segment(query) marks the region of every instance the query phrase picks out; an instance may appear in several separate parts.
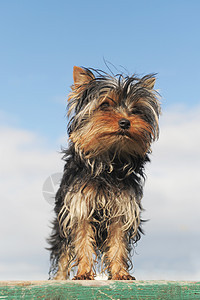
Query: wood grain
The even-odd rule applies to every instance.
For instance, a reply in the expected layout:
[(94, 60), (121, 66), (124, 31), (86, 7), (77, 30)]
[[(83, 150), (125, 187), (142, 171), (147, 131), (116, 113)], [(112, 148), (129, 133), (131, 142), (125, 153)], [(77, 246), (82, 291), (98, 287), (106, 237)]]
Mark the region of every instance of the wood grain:
[(70, 280), (66, 281), (0, 281), (0, 299), (47, 299), (51, 300), (74, 299), (142, 299), (163, 299), (161, 300), (170, 299), (168, 300), (177, 299), (196, 299), (200, 300), (200, 282), (178, 281), (105, 281), (101, 280), (83, 281), (75, 281)]

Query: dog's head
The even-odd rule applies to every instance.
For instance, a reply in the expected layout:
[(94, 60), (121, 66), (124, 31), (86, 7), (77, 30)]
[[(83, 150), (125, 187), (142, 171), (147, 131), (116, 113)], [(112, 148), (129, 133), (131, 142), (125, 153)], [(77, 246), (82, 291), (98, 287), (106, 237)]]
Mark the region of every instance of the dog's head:
[(74, 143), (76, 150), (87, 158), (93, 158), (108, 154), (121, 157), (129, 155), (143, 157), (150, 152), (151, 143), (158, 137), (159, 133), (158, 121), (160, 112), (160, 106), (158, 98), (158, 93), (154, 90), (155, 76), (151, 74), (140, 78), (135, 76), (125, 77), (121, 75), (111, 76), (98, 70), (85, 69), (78, 67), (74, 67), (73, 75), (74, 83), (72, 87), (72, 91), (69, 96), (69, 114), (71, 117), (68, 128), (70, 140)]

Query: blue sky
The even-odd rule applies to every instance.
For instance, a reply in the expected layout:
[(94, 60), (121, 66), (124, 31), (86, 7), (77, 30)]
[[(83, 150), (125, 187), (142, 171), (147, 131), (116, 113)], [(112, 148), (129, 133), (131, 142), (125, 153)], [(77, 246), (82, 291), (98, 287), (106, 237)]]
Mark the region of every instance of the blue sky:
[(200, 1), (196, 0), (141, 1), (129, 0), (76, 1), (28, 0), (1, 0), (0, 5), (0, 83), (0, 194), (1, 202), (0, 219), (1, 225), (0, 240), (4, 241), (0, 251), (0, 279), (46, 279), (49, 265), (49, 255), (45, 249), (46, 245), (45, 239), (49, 234), (49, 223), (53, 216), (52, 211), (53, 207), (45, 201), (42, 195), (42, 186), (47, 177), (62, 170), (63, 166), (58, 153), (62, 144), (66, 146), (66, 109), (67, 97), (72, 81), (72, 70), (74, 65), (97, 68), (107, 71), (104, 58), (114, 73), (126, 69), (129, 74), (135, 73), (142, 75), (149, 73), (158, 73), (156, 86), (163, 98), (162, 102), (161, 133), (160, 139), (153, 148), (152, 162), (147, 168), (147, 178), (143, 202), (145, 209), (144, 218), (152, 220), (144, 225), (146, 234), (139, 243), (134, 257), (135, 267), (135, 276), (139, 279), (177, 279), (198, 280), (200, 275), (200, 222), (199, 213), (200, 209), (199, 194), (200, 104), (199, 88), (200, 76)]

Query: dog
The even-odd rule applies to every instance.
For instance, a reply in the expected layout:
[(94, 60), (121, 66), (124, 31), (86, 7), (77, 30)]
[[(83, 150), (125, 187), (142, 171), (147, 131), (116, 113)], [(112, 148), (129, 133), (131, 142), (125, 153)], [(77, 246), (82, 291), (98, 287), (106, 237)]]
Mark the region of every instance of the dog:
[(68, 116), (69, 120), (68, 127), (69, 143), (63, 157), (65, 163), (63, 175), (60, 186), (55, 197), (55, 218), (51, 235), (49, 239), (51, 255), (50, 279), (64, 280), (69, 278), (72, 268), (77, 267), (77, 272), (73, 280), (94, 280), (96, 275), (95, 266), (100, 259), (105, 270), (108, 274), (108, 279), (117, 280), (132, 280), (136, 279), (129, 272), (132, 266), (131, 257), (131, 250), (133, 246), (140, 238), (143, 232), (141, 215), (142, 209), (141, 201), (143, 194), (143, 187), (145, 179), (144, 167), (146, 163), (150, 161), (151, 145), (159, 136), (159, 117), (161, 112), (159, 94), (154, 90), (155, 74), (146, 75), (141, 78), (136, 76), (110, 75), (100, 70), (82, 68), (75, 66), (73, 70), (73, 83), (68, 100)]

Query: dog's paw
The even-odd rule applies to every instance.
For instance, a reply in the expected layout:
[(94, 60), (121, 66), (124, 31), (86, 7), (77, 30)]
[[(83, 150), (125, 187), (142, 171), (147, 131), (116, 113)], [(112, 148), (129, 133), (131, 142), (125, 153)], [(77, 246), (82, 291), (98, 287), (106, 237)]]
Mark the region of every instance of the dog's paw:
[(89, 273), (84, 273), (86, 274), (81, 274), (74, 276), (73, 280), (94, 280), (94, 275)]
[(112, 276), (111, 279), (112, 280), (135, 280), (137, 279), (129, 274), (116, 274)]

